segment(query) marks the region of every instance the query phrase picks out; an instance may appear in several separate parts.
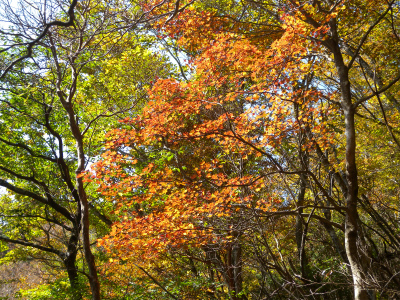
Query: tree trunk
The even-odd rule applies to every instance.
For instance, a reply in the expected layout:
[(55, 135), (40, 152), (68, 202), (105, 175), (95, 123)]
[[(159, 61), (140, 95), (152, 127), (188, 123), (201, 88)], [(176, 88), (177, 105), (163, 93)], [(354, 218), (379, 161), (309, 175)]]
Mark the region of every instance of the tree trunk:
[(101, 300), (100, 293), (100, 284), (98, 278), (96, 265), (94, 256), (91, 250), (90, 242), (90, 238), (89, 231), (90, 233), (89, 213), (87, 197), (86, 192), (84, 191), (82, 178), (78, 178), (77, 180), (79, 192), (81, 209), (82, 209), (82, 216), (81, 221), (83, 241), (83, 248), (85, 256), (89, 271), (89, 278), (92, 295), (92, 300)]
[[(78, 300), (82, 299), (82, 295), (80, 291), (79, 283), (78, 278), (78, 274), (76, 264), (76, 262), (77, 250), (75, 246), (75, 251), (71, 252), (69, 251), (64, 259), (64, 264), (66, 268), (68, 275), (69, 280), (73, 296), (72, 297), (73, 300)], [(70, 250), (70, 244), (68, 248)], [(70, 241), (71, 243), (71, 238)]]
[(357, 245), (358, 235), (358, 213), (357, 208), (358, 184), (357, 171), (355, 159), (355, 147), (356, 149), (355, 138), (354, 109), (345, 109), (346, 135), (346, 173), (349, 185), (349, 190), (346, 199), (346, 204), (347, 208), (345, 222), (345, 248), (352, 272), (354, 287), (354, 298), (357, 300), (368, 300), (369, 298), (367, 291), (363, 286), (365, 285), (365, 273), (362, 266), (361, 256), (358, 252)]
[(235, 242), (232, 246), (232, 254), (231, 252), (232, 258), (233, 278), (235, 294), (235, 299), (247, 299), (246, 296), (241, 294), (243, 290), (243, 286), (242, 267), (242, 250), (241, 246), (239, 242)]
[(358, 233), (358, 220), (359, 218), (357, 209), (358, 193), (358, 180), (356, 160), (356, 147), (355, 114), (355, 108), (352, 103), (351, 98), (350, 82), (348, 76), (348, 69), (345, 65), (339, 47), (337, 43), (333, 43), (332, 47), (334, 58), (340, 81), (341, 97), (341, 105), (344, 112), (345, 122), (346, 148), (346, 174), (348, 185), (347, 195), (345, 195), (347, 207), (345, 221), (345, 246), (347, 257), (349, 261), (353, 279), (354, 289), (354, 300), (368, 300), (369, 298), (365, 285), (366, 274), (362, 264), (362, 259), (357, 247)]
[[(83, 180), (80, 176), (83, 171), (84, 173), (86, 162), (84, 148), (83, 136), (79, 127), (73, 107), (72, 102), (73, 93), (69, 93), (68, 99), (65, 99), (63, 94), (60, 90), (58, 94), (61, 102), (68, 115), (70, 128), (76, 142), (77, 157), (76, 182), (79, 198), (78, 209), (81, 213), (81, 218), (80, 223), (82, 232), (84, 256), (89, 270), (89, 281), (93, 300), (100, 300), (100, 284), (98, 278), (94, 255), (91, 250), (90, 239), (89, 205), (88, 203), (87, 196), (84, 186)], [(76, 85), (76, 76), (73, 81)]]

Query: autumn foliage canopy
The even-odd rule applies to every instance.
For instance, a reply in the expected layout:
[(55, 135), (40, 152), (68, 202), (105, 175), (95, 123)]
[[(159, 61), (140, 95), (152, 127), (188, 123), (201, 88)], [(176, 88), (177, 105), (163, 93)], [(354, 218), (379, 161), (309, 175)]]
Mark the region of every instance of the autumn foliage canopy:
[[(141, 97), (134, 109), (122, 111), (119, 122), (106, 128), (107, 134), (88, 170), (77, 172), (77, 180), (82, 180), (101, 204), (107, 203), (112, 224), (108, 232), (98, 237), (94, 252), (106, 257), (97, 262), (103, 297), (122, 299), (394, 299), (400, 298), (400, 237), (398, 229), (400, 187), (398, 182), (400, 157), (399, 130), (400, 104), (399, 63), (400, 35), (399, 2), (385, 0), (363, 1), (167, 1), (140, 1), (135, 17), (139, 20), (146, 19), (146, 38), (157, 44), (145, 50), (117, 48), (122, 53), (101, 68), (105, 71), (91, 83), (101, 96), (108, 94), (96, 86), (109, 84), (108, 92), (129, 103), (129, 95), (138, 90), (134, 75), (138, 68), (150, 71), (156, 68), (152, 60), (162, 61), (166, 71), (146, 74), (148, 81), (140, 83)], [(131, 65), (134, 55), (146, 57), (145, 61)]]
[[(296, 288), (308, 284), (329, 294), (329, 285), (348, 276), (342, 266), (348, 265), (356, 295), (361, 299), (376, 289), (375, 285), (395, 275), (391, 271), (373, 283), (369, 278), (367, 260), (386, 265), (377, 258), (392, 238), (375, 235), (374, 222), (382, 223), (389, 209), (397, 210), (392, 193), (385, 188), (385, 174), (396, 172), (389, 164), (383, 172), (384, 157), (390, 152), (384, 149), (394, 147), (391, 158), (397, 161), (399, 147), (394, 129), (398, 123), (399, 106), (389, 98), (398, 96), (396, 58), (391, 47), (399, 43), (392, 4), (383, 1), (367, 2), (338, 2), (334, 4), (287, 1), (279, 4), (248, 4), (253, 8), (236, 7), (231, 9), (200, 3), (190, 6), (169, 22), (156, 23), (157, 35), (174, 43), (186, 56), (184, 78), (159, 78), (148, 92), (149, 100), (137, 116), (123, 119), (120, 127), (107, 133), (106, 151), (88, 179), (96, 182), (102, 195), (116, 204), (118, 219), (109, 235), (99, 240), (99, 244), (113, 253), (117, 261), (132, 261), (137, 264), (164, 261), (170, 255), (191, 260), (220, 274), (221, 282), (235, 298), (245, 299), (268, 273), (272, 280), (292, 280), (290, 289), (298, 298), (306, 297)], [(353, 242), (348, 232), (352, 227), (357, 236)], [(212, 293), (221, 293), (212, 282)], [(383, 218), (381, 206), (386, 207)], [(351, 244), (357, 245), (354, 253)], [(357, 136), (352, 140), (352, 130)]]

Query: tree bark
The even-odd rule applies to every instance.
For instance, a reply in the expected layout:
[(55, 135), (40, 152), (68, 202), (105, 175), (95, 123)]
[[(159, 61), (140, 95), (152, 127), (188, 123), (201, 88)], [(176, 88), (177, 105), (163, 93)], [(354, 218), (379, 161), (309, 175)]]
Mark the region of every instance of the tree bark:
[(353, 279), (354, 289), (354, 300), (368, 300), (369, 298), (367, 289), (365, 287), (366, 275), (363, 269), (361, 254), (358, 251), (357, 242), (359, 238), (358, 227), (358, 220), (359, 218), (357, 209), (358, 195), (358, 180), (356, 160), (356, 143), (355, 118), (355, 108), (352, 103), (349, 77), (348, 76), (348, 69), (344, 63), (342, 55), (338, 44), (332, 41), (332, 50), (336, 67), (339, 75), (341, 96), (341, 105), (344, 112), (345, 124), (346, 148), (346, 175), (348, 186), (347, 196), (345, 194), (346, 202), (345, 231), (345, 246), (347, 257), (349, 261)]
[(90, 239), (89, 205), (88, 203), (87, 196), (84, 186), (83, 180), (80, 176), (85, 169), (85, 165), (86, 161), (84, 151), (83, 137), (78, 124), (71, 100), (74, 94), (74, 85), (76, 85), (76, 73), (75, 76), (68, 100), (64, 98), (64, 94), (60, 90), (58, 94), (61, 102), (68, 116), (70, 128), (76, 142), (77, 156), (76, 183), (79, 197), (78, 210), (80, 209), (81, 213), (81, 218), (80, 222), (82, 233), (84, 255), (89, 271), (89, 281), (93, 300), (101, 300), (100, 291), (100, 284), (98, 278), (94, 255), (91, 250)]
[[(72, 292), (72, 299), (74, 300), (78, 300), (82, 299), (82, 295), (80, 291), (79, 283), (78, 278), (78, 274), (76, 266), (76, 258), (77, 254), (76, 243), (74, 248), (75, 248), (73, 252), (68, 251), (63, 261), (67, 271), (70, 284)], [(69, 245), (68, 249), (73, 248), (71, 247), (74, 247)], [(70, 241), (71, 243), (71, 238)]]

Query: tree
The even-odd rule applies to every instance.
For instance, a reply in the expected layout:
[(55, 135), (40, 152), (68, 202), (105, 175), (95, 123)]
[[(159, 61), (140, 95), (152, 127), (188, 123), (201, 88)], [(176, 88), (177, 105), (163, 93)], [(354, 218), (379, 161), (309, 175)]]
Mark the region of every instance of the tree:
[[(224, 295), (233, 299), (272, 297), (276, 294), (300, 299), (317, 297), (348, 298), (362, 299), (397, 298), (398, 240), (395, 222), (398, 205), (394, 197), (399, 188), (380, 177), (395, 178), (383, 168), (382, 161), (392, 161), (390, 169), (398, 165), (398, 134), (395, 130), (398, 119), (398, 58), (395, 51), (398, 41), (396, 14), (399, 6), (394, 2), (354, 2), (303, 1), (263, 2), (249, 1), (241, 4), (229, 2), (203, 3), (183, 11), (172, 22), (160, 23), (158, 28), (165, 37), (176, 41), (190, 59), (189, 65), (195, 73), (187, 81), (159, 80), (149, 93), (151, 99), (139, 117), (125, 119), (122, 127), (109, 133), (108, 151), (93, 173), (104, 196), (118, 202), (120, 221), (114, 225), (110, 235), (99, 241), (119, 257), (143, 268), (139, 262), (144, 256), (154, 264), (169, 255), (196, 261), (195, 268), (213, 283), (210, 298)], [(222, 284), (227, 290), (217, 290)]]
[[(8, 12), (9, 22), (16, 21), (13, 28), (2, 34), (8, 46), (2, 49), (4, 66), (2, 96), (0, 101), (1, 129), (0, 145), (3, 156), (0, 160), (0, 185), (10, 192), (2, 198), (2, 229), (0, 240), (27, 247), (22, 250), (42, 259), (56, 261), (53, 266), (60, 267), (67, 271), (74, 298), (80, 299), (83, 293), (79, 283), (79, 273), (83, 273), (89, 280), (92, 299), (100, 299), (100, 287), (92, 245), (97, 236), (105, 233), (112, 222), (103, 207), (108, 207), (96, 195), (90, 185), (83, 184), (81, 173), (93, 162), (102, 150), (101, 136), (103, 132), (111, 128), (118, 118), (134, 114), (146, 100), (144, 90), (155, 77), (162, 77), (169, 72), (164, 59), (145, 50), (150, 39), (128, 30), (119, 30), (115, 23), (115, 8), (106, 3), (79, 2), (71, 4), (68, 14), (69, 21), (65, 23), (58, 21), (48, 23), (48, 18), (63, 17), (62, 6), (51, 7), (52, 3), (39, 8), (32, 14), (25, 10), (19, 15)], [(121, 78), (132, 83), (128, 88), (121, 89)], [(27, 54), (20, 55), (17, 47), (27, 47)], [(84, 266), (77, 263), (81, 256), (87, 261)], [(30, 39), (31, 32), (39, 31), (38, 37)], [(101, 222), (107, 225), (95, 225)]]

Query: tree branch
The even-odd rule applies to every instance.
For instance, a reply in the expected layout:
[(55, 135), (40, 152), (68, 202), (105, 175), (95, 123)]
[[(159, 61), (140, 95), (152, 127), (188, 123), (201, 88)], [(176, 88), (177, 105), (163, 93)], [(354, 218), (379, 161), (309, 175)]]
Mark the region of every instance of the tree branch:
[(2, 186), (22, 196), (26, 196), (31, 198), (44, 204), (48, 205), (64, 216), (73, 223), (75, 221), (74, 218), (69, 211), (65, 208), (61, 206), (51, 199), (47, 199), (37, 194), (15, 186), (7, 182), (6, 180), (0, 179), (0, 186)]
[(62, 258), (63, 256), (63, 252), (60, 251), (53, 248), (51, 248), (39, 245), (29, 242), (21, 240), (17, 240), (8, 238), (4, 236), (0, 235), (0, 240), (10, 243), (17, 244), (21, 245), (26, 246), (32, 247), (43, 251), (55, 254), (60, 257)]
[(66, 22), (60, 21), (55, 21), (45, 24), (45, 26), (43, 30), (36, 39), (28, 43), (26, 43), (27, 47), (26, 50), (26, 54), (19, 58), (13, 61), (8, 65), (0, 76), (0, 80), (2, 80), (12, 68), (20, 62), (28, 58), (31, 58), (33, 53), (33, 47), (43, 39), (46, 35), (50, 28), (54, 26), (67, 27), (72, 26), (74, 23), (75, 17), (74, 10), (78, 2), (78, 0), (73, 0), (69, 7), (67, 14), (68, 14), (69, 18), (70, 19)]

